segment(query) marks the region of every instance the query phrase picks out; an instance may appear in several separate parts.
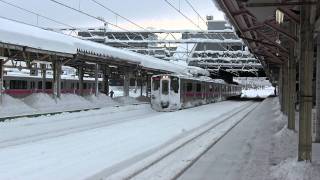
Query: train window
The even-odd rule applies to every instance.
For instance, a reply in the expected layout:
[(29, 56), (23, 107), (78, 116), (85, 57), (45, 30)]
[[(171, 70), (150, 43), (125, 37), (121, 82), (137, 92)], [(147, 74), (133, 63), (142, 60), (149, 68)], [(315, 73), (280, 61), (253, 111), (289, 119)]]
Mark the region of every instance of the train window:
[(191, 92), (192, 90), (192, 83), (187, 83), (187, 92)]
[(27, 81), (15, 80), (11, 80), (10, 83), (10, 89), (27, 89)]
[(167, 80), (162, 80), (162, 94), (167, 95), (169, 92), (169, 81)]
[(154, 77), (153, 80), (153, 90), (155, 91), (159, 89), (160, 85), (160, 78), (158, 77)]
[(73, 83), (71, 83), (71, 89), (74, 89), (75, 88), (75, 84)]
[(213, 90), (213, 86), (211, 85), (209, 85), (209, 91), (212, 92)]
[(197, 84), (196, 86), (196, 90), (197, 92), (201, 92), (201, 84)]
[(87, 83), (83, 83), (83, 89), (87, 89)]
[(64, 90), (64, 83), (62, 81), (60, 86), (62, 90), (63, 88)]
[(30, 83), (30, 89), (35, 89), (35, 82), (33, 81), (31, 82)]
[(47, 81), (45, 86), (47, 90), (48, 89), (52, 89), (52, 82), (49, 82)]
[(179, 79), (176, 77), (172, 77), (171, 80), (171, 90), (172, 90), (176, 93), (178, 93), (179, 89)]
[(38, 89), (42, 89), (42, 82), (40, 80), (38, 83)]

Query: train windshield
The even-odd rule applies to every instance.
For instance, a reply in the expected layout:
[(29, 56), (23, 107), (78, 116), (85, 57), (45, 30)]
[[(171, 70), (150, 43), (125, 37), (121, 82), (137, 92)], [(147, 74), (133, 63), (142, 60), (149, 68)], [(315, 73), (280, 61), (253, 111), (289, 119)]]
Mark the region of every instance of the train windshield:
[(162, 80), (162, 94), (167, 95), (169, 94), (169, 81), (167, 80)]
[(155, 77), (151, 80), (153, 80), (153, 90), (156, 91), (159, 89), (160, 85), (160, 77)]
[(176, 77), (171, 77), (171, 90), (172, 90), (176, 93), (178, 93), (179, 89), (179, 79)]

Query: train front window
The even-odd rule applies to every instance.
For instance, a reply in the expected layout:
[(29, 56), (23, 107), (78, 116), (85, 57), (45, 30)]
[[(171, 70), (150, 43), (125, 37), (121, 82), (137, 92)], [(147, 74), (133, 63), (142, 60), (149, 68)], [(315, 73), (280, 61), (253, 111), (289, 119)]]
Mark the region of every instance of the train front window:
[(153, 80), (153, 90), (156, 91), (159, 89), (160, 85), (160, 78), (158, 77), (154, 77)]
[(171, 80), (171, 90), (172, 90), (176, 93), (178, 93), (179, 89), (179, 79), (176, 77), (172, 77)]
[(167, 80), (162, 80), (162, 94), (167, 95), (168, 95), (169, 91), (169, 81)]

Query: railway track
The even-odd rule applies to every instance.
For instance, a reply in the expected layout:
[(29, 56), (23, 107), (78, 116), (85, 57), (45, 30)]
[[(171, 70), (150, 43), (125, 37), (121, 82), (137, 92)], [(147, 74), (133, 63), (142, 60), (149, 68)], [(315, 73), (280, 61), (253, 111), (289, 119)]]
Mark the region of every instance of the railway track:
[(212, 122), (209, 126), (204, 127), (192, 133), (184, 139), (178, 144), (166, 150), (166, 152), (155, 158), (150, 160), (143, 165), (137, 165), (130, 170), (130, 166), (127, 172), (119, 172), (106, 178), (107, 179), (150, 179), (144, 176), (144, 174), (148, 174), (149, 169), (155, 168), (161, 163), (170, 158), (177, 155), (179, 151), (185, 148), (197, 140), (207, 135), (218, 127), (238, 116), (240, 116), (226, 131), (208, 145), (206, 147), (202, 152), (198, 154), (191, 160), (188, 161), (187, 165), (185, 165), (181, 168), (168, 179), (177, 179), (195, 163), (201, 157), (225, 136), (244, 119), (255, 109), (257, 108), (260, 103), (249, 103), (249, 104), (237, 110), (233, 113), (224, 116), (220, 121), (216, 121)]
[[(151, 113), (146, 114), (143, 112), (139, 113), (139, 112), (133, 117), (128, 118), (130, 117), (125, 118), (121, 117), (106, 121), (90, 122), (78, 125), (75, 125), (71, 127), (66, 126), (59, 129), (45, 131), (45, 132), (38, 133), (27, 135), (22, 136), (24, 137), (18, 137), (10, 139), (0, 140), (0, 148), (8, 147), (18, 145), (25, 144), (31, 142), (35, 142), (40, 141), (46, 139), (54, 138), (67, 135), (70, 134), (77, 133), (94, 129), (104, 128), (110, 126), (126, 122), (133, 121), (140, 118), (145, 117), (152, 116), (155, 114)], [(67, 120), (64, 119), (64, 121), (68, 121), (73, 120), (80, 118), (92, 118), (96, 116), (102, 116), (110, 114), (110, 112), (102, 112), (93, 115), (77, 116)], [(61, 120), (59, 120), (52, 122), (49, 123), (53, 123), (59, 121)], [(134, 108), (133, 111), (135, 110)], [(37, 117), (39, 116), (34, 116)]]
[[(55, 115), (65, 113), (70, 113), (83, 112), (93, 110), (98, 110), (102, 108), (98, 107), (97, 108), (93, 108), (81, 109), (75, 110), (63, 111), (49, 112), (41, 113), (27, 114), (12, 116), (10, 116), (0, 117), (0, 122), (4, 122), (4, 121), (16, 119), (21, 118), (33, 118), (43, 116), (51, 115)], [(131, 105), (135, 105), (148, 104), (150, 103), (139, 103), (135, 104), (128, 104)], [(114, 106), (109, 106), (112, 107), (120, 107), (124, 105), (116, 105)]]

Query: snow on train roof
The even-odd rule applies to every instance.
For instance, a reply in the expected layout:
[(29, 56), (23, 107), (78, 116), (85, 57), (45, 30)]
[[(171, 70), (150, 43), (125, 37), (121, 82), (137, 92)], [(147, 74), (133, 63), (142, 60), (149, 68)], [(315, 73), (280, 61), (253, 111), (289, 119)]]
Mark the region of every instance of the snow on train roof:
[[(149, 56), (140, 54), (126, 50), (114, 48), (106, 45), (93, 42), (66, 35), (60, 33), (42, 29), (42, 28), (21, 23), (6, 19), (0, 18), (0, 42), (5, 43), (18, 45), (25, 46), (42, 50), (71, 54), (77, 54), (78, 50), (92, 52), (119, 59), (127, 61), (136, 62), (142, 66), (147, 68), (163, 70), (171, 72), (180, 73), (186, 74), (188, 71), (185, 66), (178, 65), (173, 63)], [(206, 70), (199, 68), (187, 67), (200, 74), (207, 74)]]
[(155, 77), (158, 76), (174, 76), (180, 78), (186, 79), (193, 80), (203, 81), (216, 83), (221, 84), (229, 84), (222, 79), (213, 79), (207, 76), (202, 76), (196, 77), (188, 75), (176, 74), (160, 74), (158, 75), (154, 75)]

